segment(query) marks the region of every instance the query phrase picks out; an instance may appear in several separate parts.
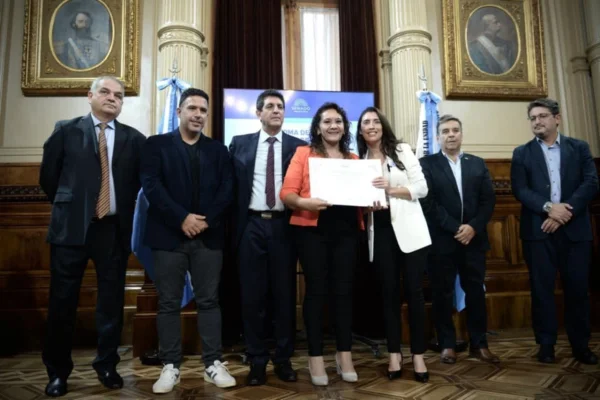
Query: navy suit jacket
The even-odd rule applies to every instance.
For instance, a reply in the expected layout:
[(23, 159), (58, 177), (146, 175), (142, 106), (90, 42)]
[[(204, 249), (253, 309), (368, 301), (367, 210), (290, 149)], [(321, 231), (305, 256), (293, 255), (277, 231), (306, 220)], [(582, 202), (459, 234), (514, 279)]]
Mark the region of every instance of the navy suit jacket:
[(187, 239), (180, 226), (193, 208), (199, 210), (199, 214), (205, 216), (208, 228), (199, 235), (207, 247), (215, 249), (222, 248), (224, 243), (224, 215), (231, 202), (232, 190), (231, 164), (226, 147), (222, 144), (201, 134), (199, 141), (200, 151), (200, 183), (198, 205), (192, 206), (193, 189), (189, 156), (179, 130), (165, 134), (152, 136), (147, 140), (142, 152), (141, 179), (144, 193), (149, 203), (148, 215), (145, 230), (144, 243), (152, 249), (173, 250)]
[[(570, 204), (573, 208), (573, 217), (564, 227), (565, 232), (571, 241), (589, 241), (593, 239), (588, 205), (598, 192), (598, 176), (588, 144), (584, 141), (560, 135), (560, 152), (561, 202)], [(551, 200), (551, 190), (549, 174), (543, 151), (535, 138), (527, 143), (516, 148), (513, 153), (511, 168), (511, 181), (513, 194), (522, 205), (520, 223), (520, 237), (524, 240), (541, 240), (549, 236), (540, 229), (547, 215), (543, 210), (543, 204)]]
[(495, 203), (495, 194), (488, 169), (483, 159), (467, 153), (463, 154), (461, 161), (462, 185), (463, 200), (462, 205), (456, 181), (448, 161), (442, 152), (419, 159), (428, 185), (428, 195), (421, 201), (432, 239), (432, 252), (440, 254), (450, 254), (462, 245), (454, 238), (461, 224), (467, 224), (474, 228), (476, 235), (467, 246), (470, 249), (485, 251), (489, 249), (489, 244), (487, 232), (487, 225), (493, 214)]
[[(233, 164), (233, 170), (235, 182), (235, 192), (236, 202), (234, 213), (236, 224), (236, 244), (240, 241), (248, 219), (248, 210), (251, 198), (257, 149), (260, 133), (260, 132), (235, 136), (230, 144), (229, 149)], [(287, 134), (283, 132), (282, 139), (282, 180), (285, 175), (289, 166), (291, 160), (298, 146), (307, 145), (304, 141)]]
[[(70, 120), (57, 122), (52, 134), (44, 144), (44, 149), (40, 172), (39, 183), (52, 204), (52, 213), (46, 241), (52, 244), (72, 246), (81, 246), (85, 244), (88, 229), (94, 215), (101, 182), (101, 168), (98, 150), (98, 141), (91, 114)], [(136, 197), (140, 187), (139, 174), (141, 150), (146, 137), (138, 131), (115, 120), (115, 137), (112, 160), (112, 167), (120, 235), (123, 248), (129, 252)]]

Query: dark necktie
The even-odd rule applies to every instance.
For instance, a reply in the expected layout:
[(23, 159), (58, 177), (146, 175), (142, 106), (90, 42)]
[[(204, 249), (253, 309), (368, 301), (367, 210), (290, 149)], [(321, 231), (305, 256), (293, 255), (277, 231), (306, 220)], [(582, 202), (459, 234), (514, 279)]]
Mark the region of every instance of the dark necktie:
[(99, 126), (100, 130), (99, 135), (99, 149), (101, 168), (101, 180), (100, 191), (97, 202), (96, 209), (96, 216), (100, 219), (104, 217), (110, 210), (110, 191), (109, 170), (107, 148), (107, 143), (105, 131), (107, 125), (104, 123), (100, 123)]
[(271, 209), (275, 206), (276, 202), (275, 197), (275, 188), (274, 177), (275, 173), (274, 169), (274, 143), (277, 139), (274, 137), (270, 137), (266, 140), (269, 144), (267, 159), (266, 180), (265, 192), (266, 196), (266, 202), (267, 206)]

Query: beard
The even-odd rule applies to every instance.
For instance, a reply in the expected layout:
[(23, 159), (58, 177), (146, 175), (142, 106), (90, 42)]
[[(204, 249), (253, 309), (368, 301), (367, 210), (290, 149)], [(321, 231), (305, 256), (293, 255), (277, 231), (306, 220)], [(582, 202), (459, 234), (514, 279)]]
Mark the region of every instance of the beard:
[(82, 39), (86, 39), (91, 37), (91, 28), (89, 27), (85, 27), (87, 28), (75, 28), (75, 33), (76, 37)]

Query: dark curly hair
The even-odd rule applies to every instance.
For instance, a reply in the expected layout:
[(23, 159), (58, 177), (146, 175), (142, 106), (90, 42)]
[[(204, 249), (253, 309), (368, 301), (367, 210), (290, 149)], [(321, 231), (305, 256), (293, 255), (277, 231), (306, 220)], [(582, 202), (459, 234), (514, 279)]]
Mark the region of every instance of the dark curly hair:
[(373, 112), (377, 114), (382, 126), (382, 136), (380, 145), (380, 149), (383, 154), (391, 158), (400, 170), (405, 170), (405, 166), (398, 158), (396, 151), (403, 151), (397, 146), (402, 143), (402, 140), (396, 138), (390, 123), (382, 112), (377, 108), (371, 106), (362, 111), (359, 118), (356, 136), (358, 150), (360, 158), (363, 158), (367, 152), (368, 147), (364, 138), (361, 133), (362, 127), (362, 121), (366, 113)]
[(312, 120), (310, 128), (310, 147), (313, 152), (324, 157), (328, 157), (321, 135), (318, 134), (318, 128), (321, 121), (323, 113), (328, 110), (334, 110), (340, 114), (342, 118), (344, 126), (344, 133), (339, 143), (339, 148), (345, 159), (346, 158), (350, 158), (350, 144), (351, 140), (350, 125), (347, 115), (344, 109), (337, 104), (332, 102), (326, 102), (316, 112)]

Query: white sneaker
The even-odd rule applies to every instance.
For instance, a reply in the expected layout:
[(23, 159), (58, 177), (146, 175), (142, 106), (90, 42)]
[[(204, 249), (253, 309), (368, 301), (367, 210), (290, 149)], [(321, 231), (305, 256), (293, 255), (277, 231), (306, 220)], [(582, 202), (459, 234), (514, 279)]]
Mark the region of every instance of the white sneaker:
[(215, 385), (220, 388), (226, 388), (235, 386), (236, 382), (235, 378), (231, 376), (226, 366), (228, 362), (222, 363), (220, 361), (216, 360), (213, 365), (207, 368), (204, 373), (204, 380)]
[(161, 374), (159, 378), (154, 384), (152, 388), (153, 393), (168, 393), (172, 391), (175, 385), (180, 383), (180, 372), (178, 368), (174, 368), (173, 364), (168, 364), (163, 367)]

